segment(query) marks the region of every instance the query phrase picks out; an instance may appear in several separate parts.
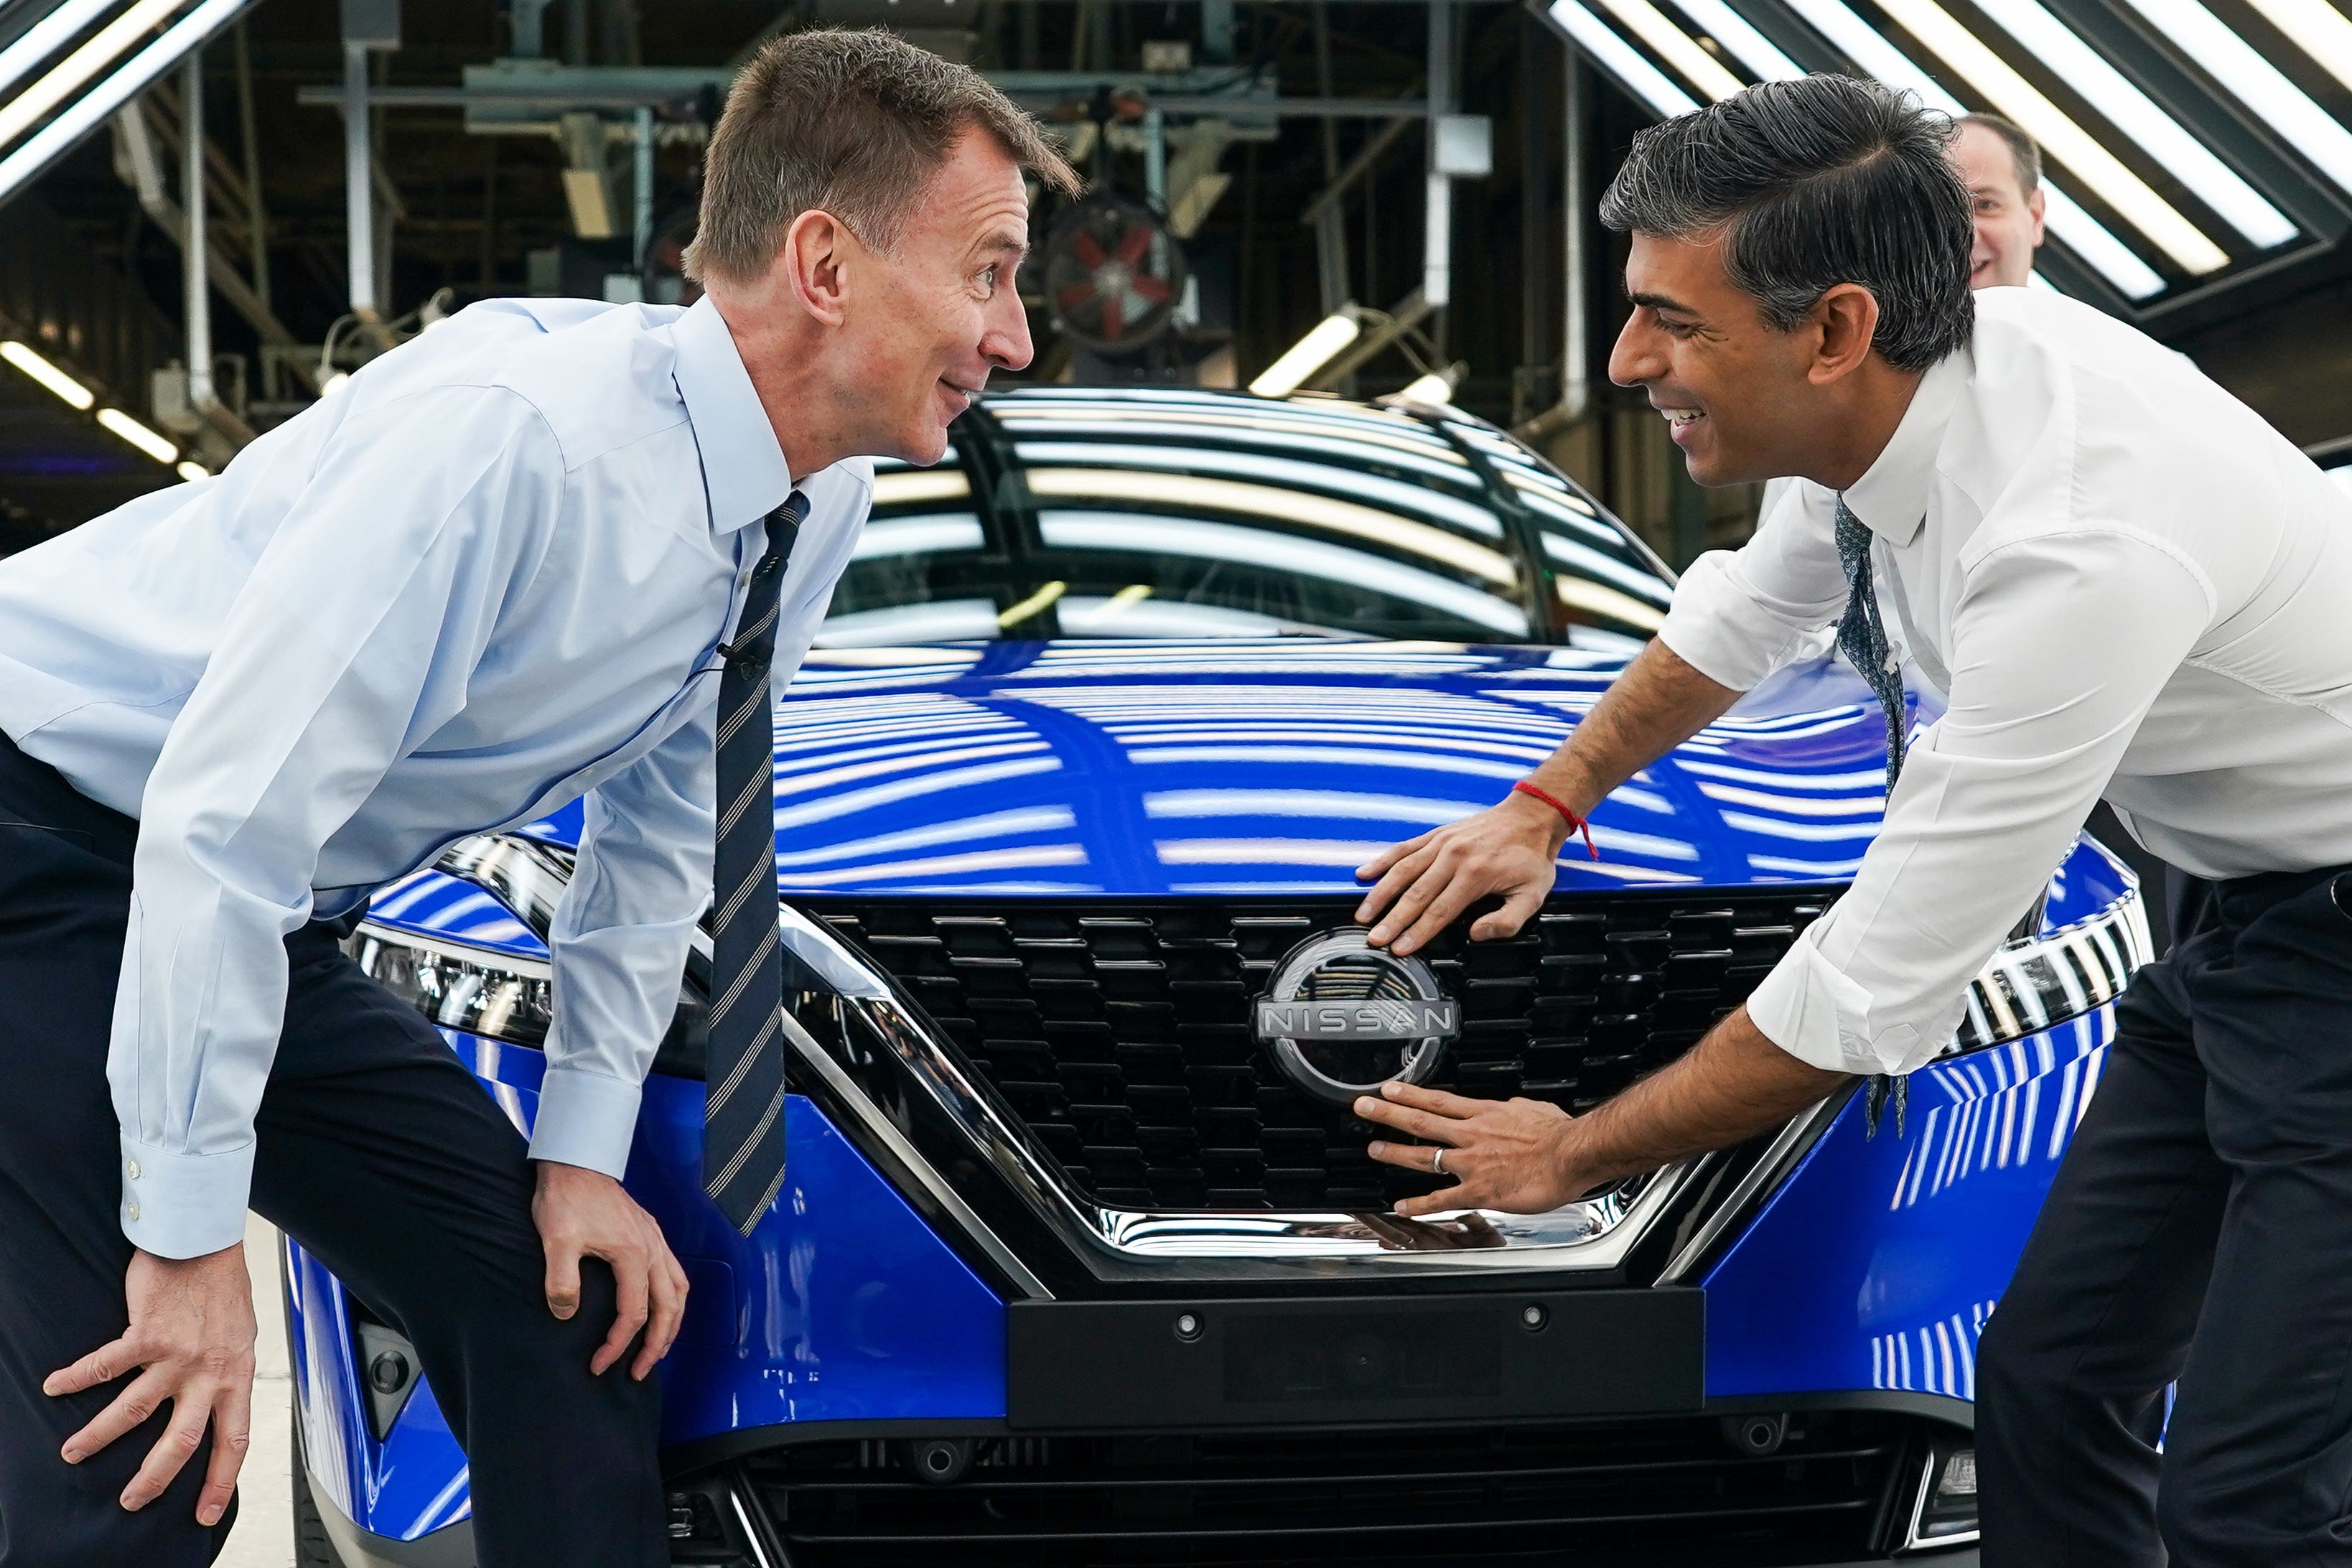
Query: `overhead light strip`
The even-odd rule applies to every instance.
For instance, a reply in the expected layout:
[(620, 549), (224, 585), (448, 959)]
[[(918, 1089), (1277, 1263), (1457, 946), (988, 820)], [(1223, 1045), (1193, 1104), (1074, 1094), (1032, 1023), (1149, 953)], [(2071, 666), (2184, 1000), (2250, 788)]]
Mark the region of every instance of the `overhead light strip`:
[(2144, 300), (2166, 289), (2165, 279), (2055, 183), (2044, 177), (2042, 186), (2045, 198), (2046, 227), (2128, 298)]
[(95, 394), (46, 358), (22, 342), (12, 340), (0, 342), (0, 358), (16, 368), (79, 411), (88, 411), (96, 402)]
[(1710, 100), (1718, 101), (1740, 91), (1745, 84), (1646, 0), (1601, 0), (1602, 5), (1643, 42), (1670, 64)]
[(1361, 336), (1362, 325), (1352, 310), (1344, 310), (1325, 318), (1249, 383), (1250, 393), (1264, 397), (1287, 396)]
[(160, 463), (172, 464), (179, 458), (179, 449), (162, 436), (131, 416), (112, 407), (101, 407), (95, 416), (100, 425)]
[[(1957, 117), (1969, 111), (1938, 83), (1839, 0), (1788, 0), (1789, 6), (1870, 75), (1890, 85), (1917, 92), (1925, 105)], [(2137, 300), (2154, 296), (2166, 287), (2163, 278), (2082, 207), (2056, 182), (2045, 179), (2046, 222), (2052, 232), (2126, 297)]]
[(118, 0), (68, 0), (48, 14), (0, 53), (0, 90), (4, 90), (36, 65), (51, 56), (92, 23)]
[(50, 161), (66, 152), (128, 100), (236, 16), (248, 0), (205, 0), (155, 41), (73, 103), (0, 162), (0, 200), (37, 174)]
[(140, 0), (16, 97), (0, 105), (0, 145), (5, 145), (38, 121), (182, 5), (185, 0)]
[(2348, 89), (2352, 89), (2352, 23), (2326, 0), (2249, 0), (2263, 16)]
[(1546, 14), (1559, 28), (1629, 90), (1662, 117), (1669, 118), (1696, 110), (1700, 105), (1578, 0), (1555, 0)]
[(2135, 10), (2199, 67), (2209, 73), (2341, 187), (2352, 192), (2352, 135), (2242, 38), (2195, 0), (2127, 0)]
[(1674, 0), (1679, 9), (1705, 32), (1731, 52), (1754, 76), (1763, 80), (1795, 79), (1809, 74), (1722, 0)]
[(2225, 268), (2231, 258), (2221, 248), (2037, 89), (1933, 0), (1877, 0), (1883, 9), (2073, 172), (2082, 177), (2107, 203), (2193, 276)]
[[(2268, 249), (2293, 239), (2298, 231), (2290, 220), (2037, 0), (1975, 0), (1976, 5), (2011, 35), (2252, 244)], [(2253, 0), (2260, 5), (2319, 4), (2352, 40), (2352, 27), (2320, 0)]]

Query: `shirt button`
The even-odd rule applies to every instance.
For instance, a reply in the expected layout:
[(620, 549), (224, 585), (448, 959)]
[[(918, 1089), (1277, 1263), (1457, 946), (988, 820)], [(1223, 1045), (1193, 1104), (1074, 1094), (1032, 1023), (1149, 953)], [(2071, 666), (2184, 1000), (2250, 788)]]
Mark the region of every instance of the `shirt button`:
[(128, 1163), (128, 1176), (134, 1181), (140, 1179), (142, 1173), (140, 1164), (134, 1160)]
[(126, 1205), (126, 1214), (129, 1220), (135, 1222), (139, 1220), (141, 1213), (139, 1204), (134, 1200)]

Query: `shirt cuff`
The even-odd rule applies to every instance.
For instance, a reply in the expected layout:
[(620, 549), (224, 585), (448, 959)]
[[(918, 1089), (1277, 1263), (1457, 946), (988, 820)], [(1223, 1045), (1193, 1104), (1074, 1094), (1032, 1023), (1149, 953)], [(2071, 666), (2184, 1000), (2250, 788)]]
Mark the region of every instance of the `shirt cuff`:
[(1834, 967), (1811, 941), (1810, 928), (1758, 986), (1746, 1004), (1751, 1022), (1772, 1043), (1794, 1058), (1825, 1070), (1860, 1075), (1907, 1071), (1918, 1031), (1907, 1025), (1895, 1025), (1874, 1037), (1867, 1024), (1873, 997), (1864, 986)]
[(619, 1181), (625, 1171), (639, 1109), (642, 1087), (593, 1070), (552, 1066), (545, 1070), (541, 1089), (541, 1101), (529, 1150), (530, 1158), (595, 1170)]
[(254, 1143), (219, 1154), (193, 1155), (160, 1150), (123, 1135), (120, 1139), (121, 1194), (119, 1214), (124, 1236), (137, 1248), (163, 1258), (186, 1259), (215, 1253), (243, 1240), (255, 1153)]

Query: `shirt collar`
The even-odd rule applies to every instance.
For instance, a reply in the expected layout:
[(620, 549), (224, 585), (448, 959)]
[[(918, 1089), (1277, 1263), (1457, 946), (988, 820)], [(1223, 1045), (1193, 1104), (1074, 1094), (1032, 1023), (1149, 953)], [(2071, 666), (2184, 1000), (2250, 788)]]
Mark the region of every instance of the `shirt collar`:
[(684, 402), (700, 456), (712, 524), (720, 532), (732, 532), (767, 516), (784, 501), (794, 484), (772, 426), (728, 327), (707, 294), (674, 322), (674, 381)]
[(1843, 492), (1845, 503), (1857, 518), (1892, 545), (1906, 545), (1922, 527), (1944, 437), (1972, 369), (1972, 355), (1963, 347), (1933, 364), (1924, 374), (1896, 430), (1861, 479)]

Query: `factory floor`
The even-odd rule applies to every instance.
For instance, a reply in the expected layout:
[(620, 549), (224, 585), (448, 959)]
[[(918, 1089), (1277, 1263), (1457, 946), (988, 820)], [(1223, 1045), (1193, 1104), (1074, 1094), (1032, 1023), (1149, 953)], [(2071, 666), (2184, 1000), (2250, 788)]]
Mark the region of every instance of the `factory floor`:
[(295, 1562), (291, 1512), (291, 1389), (282, 1292), (278, 1266), (278, 1237), (272, 1226), (249, 1214), (245, 1247), (252, 1279), (257, 1333), (251, 1445), (239, 1481), (238, 1517), (215, 1568), (291, 1568)]

